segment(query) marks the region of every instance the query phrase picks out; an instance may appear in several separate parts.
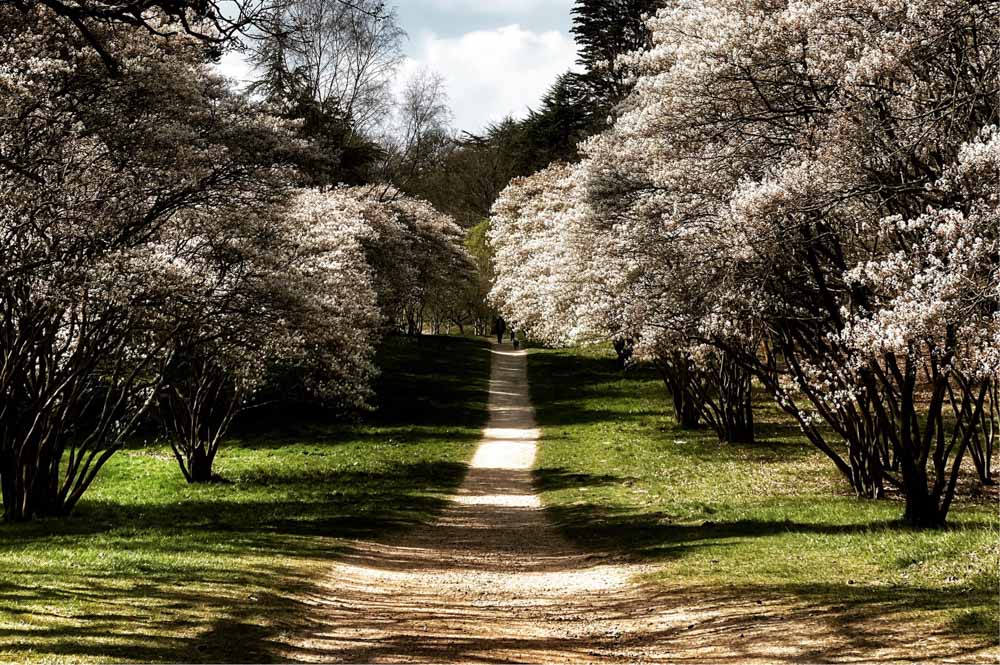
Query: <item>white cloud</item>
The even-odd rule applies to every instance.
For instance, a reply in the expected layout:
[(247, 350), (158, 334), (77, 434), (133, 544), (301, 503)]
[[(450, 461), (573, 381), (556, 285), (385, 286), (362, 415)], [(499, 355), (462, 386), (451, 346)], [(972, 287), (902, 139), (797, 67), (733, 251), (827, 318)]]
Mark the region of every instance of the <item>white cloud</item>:
[(423, 0), (425, 4), (442, 11), (470, 14), (509, 15), (523, 15), (529, 13), (557, 9), (568, 14), (573, 5), (575, 0)]
[[(425, 69), (441, 74), (445, 78), (456, 129), (476, 132), (506, 116), (524, 117), (529, 107), (537, 107), (541, 98), (558, 76), (575, 66), (577, 47), (569, 34), (555, 30), (534, 32), (515, 23), (502, 27), (472, 31), (453, 37), (442, 37), (430, 31), (411, 36), (407, 57), (398, 73), (396, 87), (400, 89), (419, 71)], [(251, 68), (242, 54), (228, 51), (215, 68), (242, 88), (251, 80)], [(442, 5), (478, 5), (482, 0), (432, 0)], [(496, 3), (508, 10), (520, 4), (527, 4), (531, 0), (502, 0)]]
[[(457, 128), (476, 132), (491, 122), (509, 115), (523, 117), (529, 107), (534, 107), (559, 74), (573, 67), (577, 53), (576, 46), (570, 36), (558, 31), (534, 32), (515, 24), (490, 30), (473, 31), (454, 38), (441, 38), (430, 32), (413, 39), (409, 56), (400, 73), (400, 80), (405, 81), (418, 70), (426, 68), (445, 76)], [(521, 0), (509, 0), (505, 5), (517, 5)]]
[(224, 54), (216, 67), (216, 71), (227, 78), (234, 80), (240, 88), (250, 82), (252, 69), (245, 56), (239, 52), (233, 51), (229, 51)]

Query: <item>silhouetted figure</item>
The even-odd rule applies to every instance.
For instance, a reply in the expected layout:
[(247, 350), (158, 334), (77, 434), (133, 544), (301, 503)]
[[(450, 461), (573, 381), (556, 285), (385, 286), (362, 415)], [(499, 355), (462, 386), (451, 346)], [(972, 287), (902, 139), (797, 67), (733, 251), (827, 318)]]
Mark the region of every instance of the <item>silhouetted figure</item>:
[(506, 323), (502, 317), (498, 317), (496, 323), (495, 329), (497, 336), (498, 344), (502, 344), (503, 342), (504, 335), (506, 331)]

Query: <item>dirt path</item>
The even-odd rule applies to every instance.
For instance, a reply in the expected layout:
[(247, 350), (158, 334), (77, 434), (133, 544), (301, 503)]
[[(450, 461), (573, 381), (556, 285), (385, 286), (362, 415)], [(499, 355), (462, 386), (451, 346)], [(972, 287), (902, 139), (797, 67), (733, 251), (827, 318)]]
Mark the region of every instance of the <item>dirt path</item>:
[(490, 381), (489, 422), (465, 480), (453, 502), (435, 524), (411, 532), (395, 543), (365, 543), (339, 565), (330, 577), (331, 597), (318, 600), (322, 623), (296, 656), (328, 661), (355, 662), (531, 661), (590, 661), (615, 643), (621, 632), (613, 626), (616, 608), (635, 570), (604, 563), (578, 551), (548, 523), (532, 484), (531, 470), (535, 459), (538, 435), (527, 387), (526, 354), (507, 347), (495, 347)]
[(856, 634), (856, 626), (838, 626), (819, 608), (801, 608), (726, 596), (724, 590), (652, 589), (631, 581), (645, 569), (581, 551), (566, 541), (547, 520), (530, 478), (539, 435), (528, 393), (525, 353), (494, 346), (488, 425), (465, 480), (450, 506), (435, 524), (416, 529), (392, 542), (361, 542), (318, 584), (319, 592), (304, 601), (312, 607), (304, 637), (297, 638), (288, 653), (288, 659), (323, 662), (655, 662), (800, 662), (928, 660), (956, 655), (947, 644), (924, 638), (917, 653), (907, 647), (915, 626), (867, 626), (867, 634)]

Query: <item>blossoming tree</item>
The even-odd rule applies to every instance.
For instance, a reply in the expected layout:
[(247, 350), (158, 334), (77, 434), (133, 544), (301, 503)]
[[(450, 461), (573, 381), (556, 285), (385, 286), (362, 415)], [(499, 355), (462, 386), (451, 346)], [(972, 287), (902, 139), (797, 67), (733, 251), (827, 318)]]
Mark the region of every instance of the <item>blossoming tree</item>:
[(257, 392), (278, 368), (295, 368), (308, 396), (350, 410), (368, 407), (374, 368), (372, 359), (379, 332), (375, 296), (360, 237), (368, 232), (352, 201), (303, 189), (288, 201), (258, 212), (239, 208), (210, 220), (200, 216), (182, 241), (191, 250), (186, 260), (190, 281), (180, 302), (187, 323), (182, 334), (174, 336), (159, 399), (160, 410), (181, 470), (189, 483), (214, 480), (213, 464), (232, 419), (254, 400)]
[(412, 335), (420, 334), (428, 320), (444, 317), (461, 303), (455, 302), (475, 287), (477, 267), (465, 246), (465, 231), (449, 216), (437, 210), (427, 202), (403, 194), (390, 185), (349, 189), (354, 197), (374, 211), (372, 218), (372, 233), (364, 243), (369, 263), (372, 267), (384, 324), (389, 330), (405, 332)]
[[(901, 2), (865, 0), (837, 3), (692, 0), (671, 4), (650, 21), (655, 45), (623, 62), (636, 75), (634, 91), (618, 111), (614, 127), (585, 144), (576, 190), (589, 211), (581, 217), (599, 260), (581, 264), (600, 282), (613, 285), (614, 308), (589, 294), (583, 298), (615, 313), (616, 328), (630, 331), (645, 348), (722, 359), (715, 367), (738, 365), (755, 376), (863, 496), (880, 497), (888, 484), (906, 494), (906, 521), (919, 527), (944, 524), (966, 450), (988, 439), (990, 396), (996, 383), (997, 278), (996, 149), (999, 7), (967, 0)], [(541, 213), (536, 237), (543, 237), (553, 216)], [(498, 261), (499, 272), (515, 270), (523, 261)]]
[(154, 45), (138, 30), (121, 26), (97, 26), (128, 76), (113, 77), (82, 36), (40, 8), (25, 12), (0, 7), (5, 31), (0, 38), (0, 164), (0, 263), (3, 274), (0, 302), (0, 476), (6, 517), (14, 520), (69, 512), (154, 399), (171, 358), (170, 343), (189, 323), (177, 316), (177, 289), (187, 283), (186, 240), (178, 225), (187, 211), (209, 216), (237, 201), (249, 207), (272, 200), (277, 185), (274, 167), (280, 136), (269, 123), (209, 73), (198, 44), (183, 37)]

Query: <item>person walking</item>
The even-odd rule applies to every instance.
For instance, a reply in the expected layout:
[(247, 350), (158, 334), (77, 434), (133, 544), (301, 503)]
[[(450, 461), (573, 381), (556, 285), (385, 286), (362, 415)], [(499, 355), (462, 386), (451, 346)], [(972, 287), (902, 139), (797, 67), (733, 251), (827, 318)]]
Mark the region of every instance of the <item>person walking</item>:
[(506, 323), (502, 317), (498, 317), (496, 322), (495, 331), (497, 335), (498, 344), (502, 344), (503, 340), (506, 330)]

